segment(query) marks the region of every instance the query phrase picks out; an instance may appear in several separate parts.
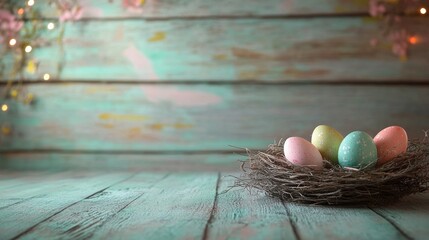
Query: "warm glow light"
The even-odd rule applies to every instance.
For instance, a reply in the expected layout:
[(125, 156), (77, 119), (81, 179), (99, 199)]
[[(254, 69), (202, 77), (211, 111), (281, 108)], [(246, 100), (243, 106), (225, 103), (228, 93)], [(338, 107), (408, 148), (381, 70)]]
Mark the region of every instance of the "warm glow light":
[(25, 9), (22, 8), (18, 9), (17, 13), (20, 15), (23, 15), (24, 14), (24, 10)]
[(410, 45), (411, 44), (415, 44), (419, 41), (418, 40), (416, 36), (413, 36), (409, 38)]
[(10, 39), (9, 44), (10, 46), (14, 46), (16, 43), (17, 42), (16, 39), (12, 39), (14, 38)]
[(55, 29), (53, 28), (55, 27), (54, 22), (53, 24), (52, 22), (48, 24), (47, 27), (49, 30)]
[(1, 108), (3, 112), (6, 112), (8, 109), (8, 105), (4, 104), (3, 104)]
[(426, 14), (427, 10), (425, 8), (421, 8), (420, 11), (421, 14)]
[(28, 0), (27, 5), (29, 6), (33, 6), (35, 2), (33, 1), (35, 0)]
[(50, 79), (50, 76), (47, 72), (46, 74), (44, 74), (43, 78), (46, 82), (47, 81)]
[(29, 53), (30, 52), (32, 51), (32, 47), (28, 45), (28, 46), (25, 47), (25, 52)]

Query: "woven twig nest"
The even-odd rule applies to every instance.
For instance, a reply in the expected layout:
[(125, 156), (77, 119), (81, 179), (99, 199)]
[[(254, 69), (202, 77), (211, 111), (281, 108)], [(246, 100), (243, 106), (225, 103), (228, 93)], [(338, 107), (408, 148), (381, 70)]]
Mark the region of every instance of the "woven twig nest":
[(283, 201), (313, 204), (377, 204), (395, 201), (407, 195), (425, 191), (429, 188), (429, 143), (424, 140), (409, 141), (407, 152), (379, 167), (363, 170), (346, 169), (332, 165), (329, 161), (324, 161), (324, 169), (316, 170), (310, 168), (291, 165), (284, 157), (283, 148), (284, 141), (269, 145), (267, 151), (253, 151), (247, 150), (248, 159), (243, 162), (242, 168), (244, 173), (236, 181), (235, 186), (263, 190), (270, 196), (279, 198)]

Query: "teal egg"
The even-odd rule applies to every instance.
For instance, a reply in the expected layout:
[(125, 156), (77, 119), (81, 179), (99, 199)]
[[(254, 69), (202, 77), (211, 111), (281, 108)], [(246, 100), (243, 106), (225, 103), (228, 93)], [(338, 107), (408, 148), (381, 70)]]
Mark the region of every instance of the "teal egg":
[(375, 144), (371, 136), (365, 132), (359, 131), (355, 131), (350, 133), (344, 138), (339, 147), (338, 154), (338, 160), (339, 164), (343, 167), (348, 167), (360, 169), (375, 166), (377, 159), (377, 149)]

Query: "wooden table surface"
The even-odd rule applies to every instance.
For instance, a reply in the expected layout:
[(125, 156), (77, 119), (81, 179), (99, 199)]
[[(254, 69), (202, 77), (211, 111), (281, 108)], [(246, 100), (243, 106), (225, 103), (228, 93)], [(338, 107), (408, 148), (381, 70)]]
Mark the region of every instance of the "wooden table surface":
[(225, 192), (234, 180), (229, 173), (207, 172), (81, 172), (73, 171), (59, 172), (27, 171), (23, 172), (9, 171), (1, 171), (0, 176), (0, 239), (188, 239), (426, 239), (429, 234), (429, 194), (422, 194), (406, 198), (396, 204), (384, 207), (366, 207), (362, 206), (348, 207), (314, 206), (294, 204), (284, 204), (255, 191), (251, 192), (241, 189), (235, 189)]

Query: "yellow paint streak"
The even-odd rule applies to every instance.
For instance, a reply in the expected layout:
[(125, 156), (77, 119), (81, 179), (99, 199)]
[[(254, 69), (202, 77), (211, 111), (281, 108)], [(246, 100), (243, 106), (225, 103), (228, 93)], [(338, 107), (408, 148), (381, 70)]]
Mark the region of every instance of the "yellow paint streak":
[(149, 42), (156, 42), (165, 40), (166, 36), (166, 33), (164, 32), (155, 32), (153, 36), (148, 39)]
[(186, 129), (192, 128), (193, 126), (192, 124), (182, 123), (178, 122), (178, 123), (171, 124), (159, 123), (155, 123), (148, 126), (148, 128), (152, 130), (161, 131), (165, 129), (166, 128), (172, 128), (181, 130)]
[(100, 93), (109, 92), (109, 93), (114, 92), (118, 92), (118, 89), (115, 87), (89, 87), (85, 89), (85, 93), (92, 94), (96, 93)]
[(115, 127), (115, 125), (114, 124), (106, 123), (98, 123), (98, 125), (104, 128), (111, 129)]
[(128, 131), (127, 138), (130, 139), (137, 139), (141, 134), (141, 129), (138, 127), (133, 127), (135, 128), (130, 128)]
[(193, 125), (184, 123), (176, 123), (172, 125), (174, 128), (179, 129), (188, 129), (193, 127)]
[(159, 123), (156, 123), (149, 125), (149, 128), (153, 130), (157, 130), (159, 131), (163, 130), (166, 126), (165, 124)]
[(225, 54), (215, 54), (214, 56), (213, 54), (213, 59), (216, 60), (226, 60), (227, 59), (227, 55)]
[(149, 117), (144, 115), (128, 114), (120, 114), (106, 113), (102, 113), (100, 114), (99, 115), (99, 119), (104, 120), (117, 120), (136, 121), (143, 121), (148, 119)]
[(5, 135), (10, 135), (11, 133), (11, 128), (7, 126), (2, 126), (1, 131), (2, 129), (2, 134)]

